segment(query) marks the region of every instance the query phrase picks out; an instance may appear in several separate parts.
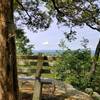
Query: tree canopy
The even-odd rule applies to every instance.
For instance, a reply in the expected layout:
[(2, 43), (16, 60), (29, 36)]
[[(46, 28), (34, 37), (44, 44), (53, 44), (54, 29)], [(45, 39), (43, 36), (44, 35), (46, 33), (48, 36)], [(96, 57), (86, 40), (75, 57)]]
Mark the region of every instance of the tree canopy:
[[(59, 23), (65, 23), (63, 24), (70, 27), (71, 24), (71, 27), (78, 26), (76, 25), (81, 26), (85, 24), (91, 28), (100, 31), (99, 24), (100, 26), (100, 14), (99, 16), (100, 10), (99, 1), (97, 0), (48, 0), (47, 5), (48, 6), (52, 8), (53, 9), (49, 10), (49, 13), (55, 15), (58, 20)], [(51, 4), (53, 5), (50, 5)]]
[(50, 22), (51, 24), (51, 19), (50, 15), (45, 12), (45, 10), (43, 10), (44, 4), (45, 3), (40, 0), (25, 0), (19, 1), (21, 0), (16, 0), (17, 6), (17, 8), (15, 3), (15, 23), (17, 23), (17, 25), (24, 25), (26, 26), (33, 31), (37, 31), (39, 29), (45, 29), (49, 28)]
[(57, 18), (58, 24), (62, 24), (70, 28), (70, 32), (69, 33), (67, 29), (65, 33), (64, 33), (67, 39), (69, 40), (73, 39), (73, 40), (77, 38), (73, 37), (76, 35), (76, 30), (72, 30), (77, 26), (82, 27), (85, 25), (86, 25), (94, 30), (100, 31), (100, 26), (99, 28), (100, 22), (100, 11), (99, 0), (27, 0), (29, 1), (23, 0), (15, 0), (17, 4), (17, 8), (15, 3), (16, 10), (15, 8), (15, 21), (17, 24), (18, 25), (26, 25), (28, 28), (34, 30), (32, 31), (36, 31), (40, 29), (45, 29), (49, 28), (50, 25), (53, 20), (52, 20), (55, 16), (56, 20)]

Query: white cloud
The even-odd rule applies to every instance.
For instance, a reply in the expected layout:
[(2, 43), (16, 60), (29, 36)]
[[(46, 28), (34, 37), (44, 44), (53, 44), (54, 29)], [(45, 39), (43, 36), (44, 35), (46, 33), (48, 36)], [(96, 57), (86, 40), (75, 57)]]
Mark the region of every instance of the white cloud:
[(48, 45), (49, 44), (48, 41), (46, 41), (41, 44), (45, 45)]

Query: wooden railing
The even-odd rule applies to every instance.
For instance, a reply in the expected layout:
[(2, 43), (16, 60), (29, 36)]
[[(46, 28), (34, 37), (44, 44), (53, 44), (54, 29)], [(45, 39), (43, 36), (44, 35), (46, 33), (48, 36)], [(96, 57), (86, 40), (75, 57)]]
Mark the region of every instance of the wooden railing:
[[(43, 81), (42, 83), (41, 78), (42, 73), (47, 74), (45, 73), (50, 73), (50, 70), (46, 69), (43, 69), (43, 66), (49, 66), (49, 63), (47, 62), (51, 62), (57, 59), (55, 58), (57, 57), (52, 57), (42, 56), (42, 52), (41, 54), (40, 52), (38, 56), (19, 56), (17, 57), (18, 65), (19, 66), (23, 66), (21, 65), (25, 66), (23, 65), (29, 65), (27, 66), (33, 65), (37, 66), (36, 69), (31, 69), (33, 68), (25, 70), (20, 68), (20, 67), (18, 69), (18, 73), (24, 73), (22, 74), (31, 73), (29, 72), (34, 73), (35, 73), (35, 82), (34, 87), (33, 100), (41, 100), (42, 91), (42, 87)], [(48, 83), (47, 84), (51, 82), (44, 82), (45, 84)]]

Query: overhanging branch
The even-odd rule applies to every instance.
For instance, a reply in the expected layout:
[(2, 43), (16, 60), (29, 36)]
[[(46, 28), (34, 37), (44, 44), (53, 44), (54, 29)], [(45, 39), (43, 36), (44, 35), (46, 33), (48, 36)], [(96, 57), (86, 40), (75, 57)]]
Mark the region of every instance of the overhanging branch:
[(31, 21), (31, 17), (28, 12), (19, 0), (16, 0), (16, 1), (22, 8), (26, 13), (29, 18), (30, 22)]
[[(100, 25), (100, 24), (93, 15), (93, 11), (89, 10), (86, 8), (82, 8), (78, 6), (74, 5), (76, 9), (79, 9), (84, 12), (85, 11), (89, 12), (91, 15), (92, 20), (93, 18), (93, 22), (94, 22), (98, 25)], [(65, 15), (67, 14), (63, 12), (57, 7), (56, 2), (55, 0), (51, 0), (56, 11), (61, 14), (64, 15)], [(95, 30), (99, 31), (100, 33), (100, 29), (92, 26), (86, 22), (83, 22), (87, 24), (86, 25)]]
[(91, 29), (96, 30), (100, 32), (100, 29), (92, 26), (90, 24), (86, 23), (86, 25), (90, 27)]
[(56, 9), (58, 13), (65, 15), (62, 11), (60, 11), (58, 7), (56, 5), (55, 0), (51, 0), (55, 9)]

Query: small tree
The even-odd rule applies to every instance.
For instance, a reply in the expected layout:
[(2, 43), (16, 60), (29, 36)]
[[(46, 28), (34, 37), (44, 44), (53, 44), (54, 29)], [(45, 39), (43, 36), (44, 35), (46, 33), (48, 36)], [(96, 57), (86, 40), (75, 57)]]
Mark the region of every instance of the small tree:
[(25, 36), (25, 34), (22, 29), (17, 29), (16, 32), (16, 47), (17, 55), (32, 55), (33, 54), (32, 49), (35, 47), (33, 45), (29, 45), (30, 40), (26, 37), (28, 36)]
[(61, 54), (61, 60), (60, 58), (56, 65), (56, 67), (57, 77), (62, 80), (70, 82), (71, 84), (80, 89), (84, 89), (89, 86), (88, 79), (89, 78), (88, 75), (90, 69), (91, 63), (91, 54), (90, 50), (87, 49), (83, 50), (78, 49), (78, 50), (73, 51), (69, 50), (67, 50)]

